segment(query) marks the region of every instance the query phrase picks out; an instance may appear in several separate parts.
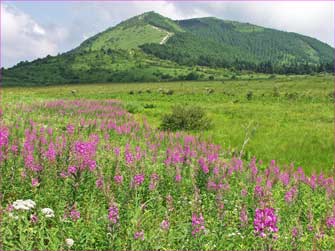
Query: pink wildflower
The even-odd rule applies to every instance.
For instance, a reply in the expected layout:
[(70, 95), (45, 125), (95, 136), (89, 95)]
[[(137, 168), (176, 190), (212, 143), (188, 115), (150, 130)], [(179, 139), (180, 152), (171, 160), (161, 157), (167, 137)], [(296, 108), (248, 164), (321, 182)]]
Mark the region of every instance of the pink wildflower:
[(192, 216), (192, 235), (195, 236), (200, 233), (205, 231), (204, 220), (204, 219), (201, 213), (198, 215), (195, 213), (193, 213)]
[(39, 181), (38, 178), (32, 178), (31, 183), (33, 187), (37, 187), (39, 185)]
[(111, 223), (116, 224), (118, 222), (119, 218), (119, 211), (117, 206), (115, 205), (113, 205), (109, 207), (108, 211), (109, 213), (108, 212), (108, 217)]
[(164, 219), (161, 223), (160, 225), (161, 229), (166, 231), (169, 230), (170, 224), (168, 220)]
[(269, 234), (275, 233), (278, 232), (277, 223), (277, 217), (275, 214), (275, 210), (272, 208), (266, 208), (264, 209), (256, 209), (254, 220), (254, 226), (255, 234), (261, 237), (266, 237), (268, 233)]
[(140, 230), (142, 231), (139, 231), (134, 234), (134, 238), (135, 240), (140, 239), (143, 241), (144, 239), (144, 230)]
[(70, 212), (70, 216), (73, 221), (78, 221), (76, 220), (80, 219), (81, 215), (80, 212), (75, 209), (72, 209)]

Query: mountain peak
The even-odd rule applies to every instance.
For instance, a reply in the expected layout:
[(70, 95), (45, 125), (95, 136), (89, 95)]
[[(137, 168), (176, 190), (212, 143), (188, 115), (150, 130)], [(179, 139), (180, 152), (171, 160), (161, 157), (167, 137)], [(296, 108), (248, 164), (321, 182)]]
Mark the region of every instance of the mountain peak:
[(183, 30), (176, 22), (157, 13), (152, 11), (150, 11), (133, 17), (120, 23), (114, 27), (110, 28), (83, 42), (79, 48), (76, 49), (79, 51), (92, 51), (114, 49), (121, 49), (125, 50), (134, 49), (138, 49), (141, 45), (153, 43), (156, 44), (164, 44), (174, 34), (178, 32), (182, 32)]
[[(309, 73), (314, 71), (333, 70), (333, 48), (315, 39), (294, 33), (280, 31), (250, 24), (210, 17), (196, 18), (174, 21), (155, 12), (151, 11), (131, 18), (88, 39), (70, 53), (66, 53), (55, 57), (48, 57), (28, 63), (22, 63), (5, 72), (4, 76), (13, 79), (17, 82), (25, 81), (57, 83), (97, 81), (130, 81), (183, 79), (184, 70), (179, 71), (172, 71), (173, 66), (183, 70), (188, 66), (203, 66), (217, 68), (228, 68), (233, 67), (239, 70), (248, 70), (269, 73)], [(170, 74), (161, 74), (161, 69), (165, 67)], [(34, 76), (30, 75), (34, 68)]]

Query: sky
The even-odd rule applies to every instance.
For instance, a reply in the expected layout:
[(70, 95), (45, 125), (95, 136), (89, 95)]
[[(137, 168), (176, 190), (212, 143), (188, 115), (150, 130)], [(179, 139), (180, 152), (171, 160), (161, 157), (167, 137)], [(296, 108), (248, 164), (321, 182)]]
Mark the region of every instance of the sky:
[(145, 2), (141, 1), (118, 1), (108, 2), (104, 1), (80, 2), (33, 1), (15, 2), (1, 0), (1, 66), (10, 67), (21, 61), (31, 60), (68, 51), (78, 46), (86, 39), (93, 35), (119, 23), (124, 20), (147, 11), (154, 11), (172, 19), (184, 19), (198, 17), (213, 16), (223, 19), (250, 23), (262, 26), (291, 32), (295, 32), (316, 38), (334, 47), (334, 1), (328, 1), (324, 2), (320, 1), (250, 2), (240, 2), (236, 1), (226, 2), (212, 1), (208, 2), (172, 1)]

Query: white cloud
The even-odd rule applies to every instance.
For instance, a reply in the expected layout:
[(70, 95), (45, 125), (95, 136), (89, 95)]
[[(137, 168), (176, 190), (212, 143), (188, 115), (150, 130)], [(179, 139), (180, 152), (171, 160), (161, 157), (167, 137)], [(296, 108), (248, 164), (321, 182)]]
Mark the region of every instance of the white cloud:
[(1, 24), (2, 50), (1, 56), (2, 66), (11, 66), (19, 62), (19, 61), (35, 59), (39, 57), (43, 57), (49, 54), (54, 56), (58, 51), (58, 46), (57, 42), (67, 35), (60, 29), (56, 28), (52, 29), (48, 29), (35, 21), (33, 18), (14, 7), (6, 4), (1, 4), (1, 16), (2, 20)]

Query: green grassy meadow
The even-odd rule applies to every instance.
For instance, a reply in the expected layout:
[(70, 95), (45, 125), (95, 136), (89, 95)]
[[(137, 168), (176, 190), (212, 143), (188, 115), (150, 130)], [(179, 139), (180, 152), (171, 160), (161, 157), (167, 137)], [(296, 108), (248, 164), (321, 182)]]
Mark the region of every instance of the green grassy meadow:
[[(41, 87), (3, 87), (2, 98), (5, 120), (11, 120), (10, 113), (6, 113), (6, 109), (10, 110), (15, 104), (58, 99), (116, 99), (121, 100), (125, 107), (135, 113), (136, 119), (141, 120), (144, 116), (153, 127), (159, 127), (163, 115), (170, 112), (172, 106), (177, 104), (188, 105), (196, 105), (204, 108), (213, 122), (213, 128), (207, 131), (192, 133), (221, 145), (223, 150), (239, 153), (243, 144), (247, 140), (244, 158), (249, 159), (254, 156), (267, 162), (274, 159), (281, 165), (288, 165), (293, 162), (295, 166), (302, 166), (307, 173), (320, 172), (330, 173), (333, 169), (334, 141), (334, 113), (333, 96), (334, 86), (333, 75), (319, 75), (315, 76), (294, 76), (270, 78), (200, 82), (185, 81), (179, 82), (91, 84), (68, 85)], [(172, 96), (163, 93), (168, 90), (173, 90)]]

